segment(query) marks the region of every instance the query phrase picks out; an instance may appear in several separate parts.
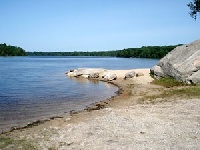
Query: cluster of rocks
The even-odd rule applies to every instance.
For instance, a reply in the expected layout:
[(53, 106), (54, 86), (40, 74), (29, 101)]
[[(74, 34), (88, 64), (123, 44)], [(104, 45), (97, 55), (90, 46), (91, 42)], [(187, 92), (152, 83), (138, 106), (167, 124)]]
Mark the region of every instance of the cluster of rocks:
[(105, 71), (105, 69), (100, 69), (102, 68), (98, 69), (86, 68), (78, 68), (80, 69), (71, 70), (67, 71), (66, 74), (71, 77), (77, 77), (92, 78), (99, 78), (99, 74)]
[[(107, 81), (117, 80), (115, 79), (117, 79), (117, 75), (111, 71), (105, 70), (107, 69), (97, 68), (78, 68), (80, 69), (71, 70), (67, 71), (66, 74), (71, 77), (75, 77), (92, 78), (102, 78)], [(137, 73), (133, 71), (130, 71), (125, 74), (123, 78), (125, 79), (132, 78), (136, 76), (136, 77), (139, 76), (143, 76), (143, 73)]]
[(189, 44), (176, 47), (176, 48), (169, 53), (163, 58), (159, 61), (157, 65), (152, 68), (151, 67), (151, 72), (156, 78), (167, 77), (172, 77), (177, 80), (183, 82), (185, 82), (191, 84), (200, 84), (200, 40), (197, 40)]
[(143, 76), (145, 75), (141, 72), (140, 72), (130, 71), (132, 72), (127, 72), (125, 75), (124, 79), (136, 77)]
[(105, 70), (106, 69), (99, 68), (95, 69), (97, 68), (77, 68), (79, 69), (71, 70), (70, 70), (65, 73), (69, 76), (73, 77), (77, 77), (81, 76), (86, 78), (91, 77), (93, 77), (96, 78), (94, 77), (98, 78), (100, 73), (104, 72)]
[(113, 74), (109, 72), (107, 72), (107, 70), (100, 68), (78, 68), (80, 69), (71, 70), (67, 71), (66, 74), (71, 77), (77, 77), (92, 78), (99, 78), (100, 76), (101, 74), (103, 79), (104, 78), (106, 80), (115, 80), (117, 78), (116, 74)]

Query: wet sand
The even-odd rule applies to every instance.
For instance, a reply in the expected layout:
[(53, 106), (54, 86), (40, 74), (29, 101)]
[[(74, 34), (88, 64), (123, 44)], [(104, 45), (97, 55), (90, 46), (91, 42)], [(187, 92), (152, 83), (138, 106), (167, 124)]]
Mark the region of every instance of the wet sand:
[(84, 110), (79, 112), (71, 112), (71, 115), (64, 116), (57, 118), (52, 118), (51, 120), (32, 125), (26, 128), (12, 131), (0, 136), (13, 138), (17, 140), (23, 140), (28, 141), (35, 145), (41, 149), (81, 149), (86, 150), (93, 149), (97, 150), (118, 149), (164, 149), (198, 149), (200, 146), (200, 99), (187, 99), (180, 97), (172, 97), (165, 99), (161, 99), (155, 100), (155, 104), (150, 101), (142, 99), (146, 96), (159, 95), (165, 90), (164, 87), (151, 84), (153, 80), (149, 74), (149, 69), (138, 69), (134, 71), (143, 73), (143, 76), (135, 77), (130, 79), (124, 80), (123, 77), (127, 70), (112, 71), (118, 75), (117, 80), (109, 82), (116, 85), (119, 87), (118, 95), (107, 100), (93, 104)]

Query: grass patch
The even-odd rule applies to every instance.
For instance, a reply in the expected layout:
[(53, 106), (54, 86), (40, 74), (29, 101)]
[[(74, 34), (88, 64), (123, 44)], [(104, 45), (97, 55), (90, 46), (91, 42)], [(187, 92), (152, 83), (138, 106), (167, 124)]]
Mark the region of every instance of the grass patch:
[(200, 86), (192, 86), (188, 87), (179, 89), (170, 90), (169, 94), (172, 95), (180, 95), (181, 97), (181, 95), (189, 97), (200, 97)]
[(165, 78), (155, 79), (153, 82), (153, 84), (159, 85), (163, 86), (167, 88), (171, 88), (168, 90), (164, 91), (164, 93), (160, 95), (160, 97), (175, 96), (179, 96), (196, 97), (200, 97), (200, 85), (190, 85), (183, 82), (180, 82), (172, 78), (168, 77), (163, 77)]
[(0, 149), (2, 150), (6, 149), (4, 150), (11, 149), (16, 149), (31, 150), (38, 150), (36, 146), (35, 146), (29, 142), (25, 140), (15, 140), (10, 138), (4, 137), (0, 137)]
[(152, 83), (158, 85), (163, 86), (167, 88), (169, 88), (177, 86), (184, 86), (188, 84), (181, 82), (180, 82), (172, 78), (168, 77), (163, 77), (165, 78), (155, 79), (154, 80)]
[(146, 96), (141, 99), (140, 100), (141, 103), (145, 103), (146, 102), (150, 103), (163, 102), (169, 100), (166, 98), (174, 97), (183, 98), (181, 97), (186, 98), (200, 98), (200, 86), (181, 86), (183, 87), (174, 88), (166, 90), (161, 94), (152, 96)]
[(169, 100), (170, 99), (165, 99), (170, 97), (189, 98), (200, 98), (200, 85), (194, 85), (196, 84), (190, 85), (189, 85), (183, 82), (180, 82), (172, 78), (168, 77), (163, 77), (165, 78), (155, 79), (154, 77), (154, 81), (151, 83), (153, 84), (162, 86), (166, 88), (162, 94), (150, 96), (146, 96), (140, 99), (141, 104), (142, 103), (146, 102), (151, 103), (161, 102)]
[(0, 149), (2, 149), (13, 143), (13, 142), (14, 141), (9, 138), (0, 138)]

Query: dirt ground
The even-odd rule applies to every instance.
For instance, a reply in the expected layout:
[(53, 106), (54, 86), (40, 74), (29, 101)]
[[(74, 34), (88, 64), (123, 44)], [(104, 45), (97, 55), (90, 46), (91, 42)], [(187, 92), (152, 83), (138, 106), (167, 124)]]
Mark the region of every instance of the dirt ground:
[(119, 95), (108, 100), (100, 102), (84, 111), (54, 119), (35, 126), (6, 133), (1, 135), (1, 137), (13, 139), (15, 140), (1, 147), (1, 139), (0, 142), (0, 149), (26, 149), (63, 150), (77, 149), (80, 150), (126, 150), (167, 149), (185, 149), (200, 150), (200, 99), (195, 98), (189, 99), (182, 97), (171, 96), (173, 97), (155, 99), (155, 103), (142, 99), (146, 96), (159, 95), (165, 90), (163, 87), (151, 84), (152, 78), (148, 75), (149, 70), (139, 70), (144, 73), (144, 76), (126, 80), (118, 79), (112, 83), (119, 86)]

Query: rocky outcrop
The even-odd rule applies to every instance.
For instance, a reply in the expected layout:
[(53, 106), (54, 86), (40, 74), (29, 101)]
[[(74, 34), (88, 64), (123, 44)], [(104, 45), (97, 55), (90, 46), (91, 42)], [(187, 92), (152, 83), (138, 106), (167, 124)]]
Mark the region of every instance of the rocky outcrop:
[(155, 75), (154, 76), (158, 78), (167, 76), (175, 78), (176, 80), (185, 82), (190, 83), (200, 84), (200, 39), (189, 44), (176, 47), (176, 48), (169, 53), (163, 58), (159, 61), (157, 65), (152, 68), (151, 69), (151, 73)]

